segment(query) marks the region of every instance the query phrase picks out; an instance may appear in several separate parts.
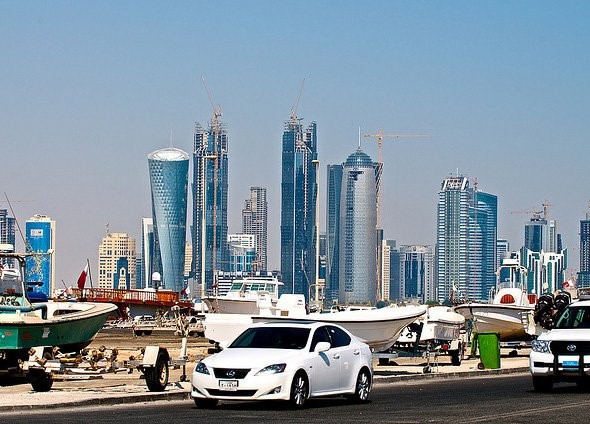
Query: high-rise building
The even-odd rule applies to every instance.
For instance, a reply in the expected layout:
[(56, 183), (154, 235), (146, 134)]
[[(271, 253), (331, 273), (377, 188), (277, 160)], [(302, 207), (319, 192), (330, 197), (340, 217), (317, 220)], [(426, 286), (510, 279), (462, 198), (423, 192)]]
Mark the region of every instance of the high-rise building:
[(141, 221), (141, 267), (141, 278), (137, 277), (138, 284), (138, 288), (155, 288), (152, 279), (152, 274), (157, 270), (154, 267), (154, 263), (155, 243), (154, 236), (153, 219), (144, 217)]
[(417, 300), (424, 303), (429, 300), (434, 300), (433, 292), (434, 280), (434, 256), (432, 246), (420, 245), (403, 245), (398, 249), (399, 265), (399, 275), (400, 287), (399, 300)]
[(317, 159), (317, 127), (314, 121), (304, 131), (300, 119), (294, 115), (285, 125), (282, 141), (281, 217), (281, 272), (284, 285), (281, 288), (281, 293), (291, 293), (302, 294), (308, 299), (310, 285), (315, 283), (316, 263), (316, 227), (317, 173), (318, 164)]
[(360, 149), (349, 156), (343, 165), (342, 188), (340, 207), (340, 223), (339, 228), (340, 238), (339, 299), (340, 303), (375, 303), (377, 298), (377, 277), (376, 272), (377, 256), (376, 227), (377, 223), (376, 196), (376, 181), (373, 160)]
[(246, 274), (255, 271), (255, 265), (257, 261), (257, 239), (256, 235), (250, 234), (228, 234), (228, 241), (230, 248), (230, 262), (229, 271), (232, 273), (242, 273)]
[(184, 259), (186, 236), (187, 193), (189, 156), (185, 151), (170, 147), (153, 152), (148, 157), (150, 176), (155, 247), (154, 264), (154, 270), (159, 272), (161, 276), (161, 284), (163, 288), (179, 292), (185, 288), (184, 281)]
[(555, 220), (548, 220), (545, 218), (541, 218), (537, 213), (525, 224), (524, 233), (524, 247), (534, 252), (558, 252), (558, 243), (557, 224)]
[(256, 256), (255, 267), (257, 271), (267, 271), (267, 241), (268, 221), (267, 217), (268, 213), (267, 197), (266, 188), (260, 187), (250, 187), (250, 198), (245, 201), (245, 206), (242, 212), (242, 233), (254, 235), (256, 239)]
[(128, 289), (136, 289), (136, 280), (135, 276), (136, 268), (136, 244), (135, 239), (131, 237), (126, 233), (108, 233), (102, 240), (98, 252), (98, 288)]
[[(227, 243), (228, 227), (227, 221), (228, 199), (228, 136), (224, 125), (215, 119), (211, 121), (207, 130), (197, 123), (194, 133), (193, 168), (193, 182), (192, 186), (193, 202), (193, 222), (191, 233), (193, 249), (192, 270), (192, 275), (198, 283), (204, 281), (207, 289), (211, 289), (218, 271), (226, 271), (229, 263), (229, 247)], [(203, 258), (202, 251), (206, 252)]]
[[(0, 244), (9, 244), (13, 246), (13, 250), (16, 249), (15, 242), (15, 218), (8, 216), (8, 211), (5, 209), (0, 209)], [(0, 261), (3, 264), (13, 266), (12, 261), (6, 258), (2, 258)]]
[(590, 212), (586, 212), (586, 218), (580, 221), (580, 245), (579, 249), (580, 253), (580, 269), (577, 282), (578, 287), (586, 288), (590, 287)]
[(518, 253), (518, 257), (521, 265), (527, 268), (528, 272), (526, 278), (526, 290), (530, 293), (536, 294), (538, 296), (545, 293), (553, 293), (557, 290), (561, 290), (564, 280), (564, 273), (567, 266), (567, 257), (568, 259), (567, 249), (563, 249), (561, 253), (539, 251), (533, 251), (523, 246)]
[(443, 302), (452, 298), (456, 289), (461, 295), (473, 300), (483, 300), (488, 298), (488, 291), (495, 286), (497, 227), (497, 197), (471, 188), (468, 179), (462, 176), (444, 178), (439, 194), (437, 220), (437, 243), (436, 248), (438, 301)]
[(338, 299), (339, 291), (339, 250), (340, 236), (339, 232), (340, 218), (340, 210), (342, 182), (343, 168), (342, 164), (336, 165), (327, 165), (327, 191), (326, 222), (326, 276), (325, 305), (331, 304)]
[(496, 269), (502, 265), (502, 263), (503, 259), (508, 258), (510, 253), (510, 243), (505, 239), (498, 239), (497, 241), (496, 256), (497, 254), (496, 263)]
[[(395, 278), (396, 271), (399, 267), (395, 268), (396, 262), (395, 257), (392, 253), (397, 252), (396, 244), (396, 240), (383, 240), (381, 245), (382, 253), (381, 281), (383, 282), (381, 289), (381, 299), (387, 301), (395, 299), (399, 299), (399, 278)], [(393, 266), (392, 266), (392, 257), (393, 259)], [(397, 286), (393, 286), (396, 284), (397, 282)]]
[(36, 253), (34, 256), (27, 256), (26, 261), (26, 281), (38, 283), (33, 286), (33, 291), (40, 292), (49, 297), (53, 296), (53, 292), (55, 289), (55, 256), (53, 252), (55, 248), (55, 233), (56, 223), (49, 216), (36, 214), (26, 221), (25, 226), (27, 252)]

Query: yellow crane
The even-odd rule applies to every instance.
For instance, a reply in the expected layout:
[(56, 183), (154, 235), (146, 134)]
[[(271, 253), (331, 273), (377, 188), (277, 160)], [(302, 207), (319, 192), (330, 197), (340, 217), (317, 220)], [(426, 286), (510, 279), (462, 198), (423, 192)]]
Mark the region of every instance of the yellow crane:
[[(404, 138), (426, 138), (430, 136), (423, 134), (384, 134), (382, 128), (379, 128), (377, 134), (364, 134), (364, 138), (374, 138), (377, 140), (378, 152), (378, 160), (377, 187), (377, 233), (382, 235), (381, 226), (381, 212), (382, 208), (381, 203), (381, 175), (383, 166), (382, 147), (384, 138), (391, 138), (395, 139)], [(382, 237), (380, 237), (378, 241), (377, 252), (377, 300), (381, 300), (382, 296), (381, 290), (382, 284)]]

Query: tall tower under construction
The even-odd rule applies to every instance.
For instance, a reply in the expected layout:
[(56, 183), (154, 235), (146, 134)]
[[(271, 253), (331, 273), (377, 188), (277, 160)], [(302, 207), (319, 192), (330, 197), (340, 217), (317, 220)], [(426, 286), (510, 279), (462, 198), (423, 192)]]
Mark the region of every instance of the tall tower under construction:
[(293, 113), (291, 119), (285, 123), (282, 141), (281, 217), (281, 270), (283, 282), (282, 293), (303, 294), (308, 299), (310, 285), (315, 284), (316, 248), (315, 226), (316, 222), (317, 177), (317, 127), (314, 121), (304, 130), (300, 119)]
[[(229, 265), (229, 250), (227, 242), (228, 230), (227, 220), (228, 192), (228, 136), (225, 126), (214, 116), (206, 130), (196, 122), (194, 133), (193, 168), (193, 182), (192, 186), (193, 204), (193, 224), (191, 230), (191, 235), (193, 248), (191, 273), (197, 283), (204, 282), (208, 291), (214, 284), (214, 273), (218, 271), (226, 271)], [(201, 256), (204, 250), (205, 256)]]

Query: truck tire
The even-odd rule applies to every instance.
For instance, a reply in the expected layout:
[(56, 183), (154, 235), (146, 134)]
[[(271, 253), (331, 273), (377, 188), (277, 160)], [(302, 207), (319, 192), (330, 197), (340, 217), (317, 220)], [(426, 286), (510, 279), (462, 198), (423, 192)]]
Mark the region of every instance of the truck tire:
[(32, 387), (34, 392), (49, 392), (53, 384), (53, 380), (50, 374), (41, 369), (30, 369), (28, 375), (30, 383)]
[(533, 387), (536, 392), (549, 392), (552, 390), (553, 386), (553, 381), (550, 377), (546, 377), (534, 376), (532, 378), (533, 383)]

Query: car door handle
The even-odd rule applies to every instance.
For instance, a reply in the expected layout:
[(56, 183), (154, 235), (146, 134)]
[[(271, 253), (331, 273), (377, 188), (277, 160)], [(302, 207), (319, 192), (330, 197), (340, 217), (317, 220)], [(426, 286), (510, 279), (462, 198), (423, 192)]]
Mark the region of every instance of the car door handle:
[(340, 354), (338, 353), (334, 354), (333, 357), (334, 359), (338, 359), (340, 358)]
[(360, 350), (359, 349), (355, 349), (353, 352), (354, 355), (358, 355), (360, 354)]

